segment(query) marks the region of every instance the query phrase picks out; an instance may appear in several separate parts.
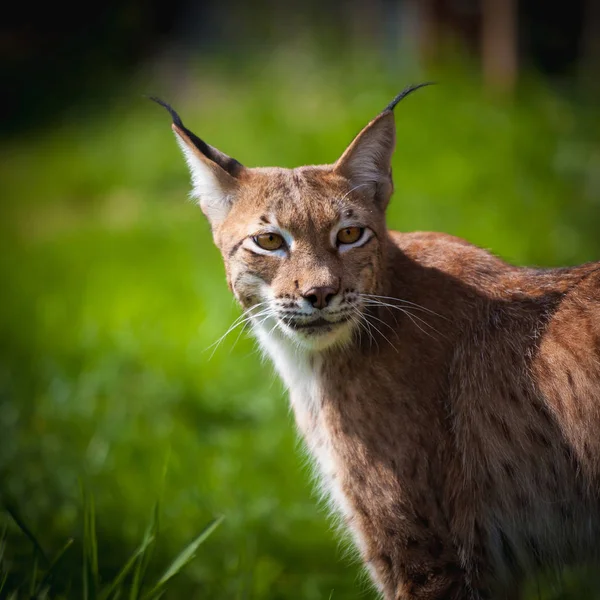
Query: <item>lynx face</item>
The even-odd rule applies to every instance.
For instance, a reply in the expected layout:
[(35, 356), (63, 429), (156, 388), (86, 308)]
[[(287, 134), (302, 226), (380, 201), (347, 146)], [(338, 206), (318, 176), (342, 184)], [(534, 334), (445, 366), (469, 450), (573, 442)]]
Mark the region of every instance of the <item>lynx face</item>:
[(350, 341), (361, 329), (370, 327), (363, 315), (369, 296), (378, 294), (384, 252), (382, 241), (386, 236), (385, 211), (392, 189), (390, 160), (395, 146), (395, 127), (393, 109), (399, 100), (421, 85), (403, 92), (379, 115), (362, 130), (335, 164), (292, 169), (268, 168), (247, 168), (203, 141), (185, 127), (176, 112), (160, 101), (173, 116), (173, 129), (191, 172), (194, 196), (211, 224), (214, 240), (223, 255), (230, 287), (257, 327), (270, 334), (276, 331), (305, 349), (321, 350)]
[(294, 170), (272, 169), (252, 173), (240, 186), (236, 203), (215, 233), (216, 241), (223, 253), (230, 287), (243, 308), (252, 316), (255, 325), (271, 331), (276, 329), (304, 348), (318, 350), (350, 340), (360, 321), (364, 294), (376, 294), (381, 258), (380, 237), (385, 227), (383, 211), (374, 205), (370, 186), (354, 186), (347, 179), (328, 170), (308, 167)]

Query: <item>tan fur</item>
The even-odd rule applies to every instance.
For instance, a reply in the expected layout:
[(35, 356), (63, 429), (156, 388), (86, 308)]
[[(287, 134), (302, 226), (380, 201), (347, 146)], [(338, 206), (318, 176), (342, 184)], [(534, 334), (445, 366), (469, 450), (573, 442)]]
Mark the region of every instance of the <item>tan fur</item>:
[[(464, 241), (445, 234), (387, 232), (384, 211), (391, 193), (390, 160), (395, 138), (393, 115), (388, 109), (365, 128), (335, 165), (291, 169), (243, 169), (225, 177), (223, 212), (212, 222), (214, 239), (223, 254), (229, 285), (250, 319), (263, 350), (270, 355), (288, 387), (298, 425), (322, 475), (324, 489), (347, 524), (376, 583), (387, 600), (515, 598), (518, 581), (535, 569), (598, 560), (600, 525), (600, 262), (567, 269), (539, 270), (515, 267)], [(364, 245), (346, 249), (332, 243), (339, 228), (352, 222), (373, 232)], [(265, 228), (279, 232), (288, 243), (288, 250), (271, 254), (259, 251), (251, 237)], [(307, 291), (320, 285), (336, 290), (327, 308), (314, 309)], [(297, 330), (289, 325), (307, 322), (322, 317), (333, 324)], [(173, 127), (189, 152), (198, 152), (179, 122)], [(194, 179), (195, 193), (203, 203), (202, 174)], [(210, 202), (216, 198), (211, 180)]]

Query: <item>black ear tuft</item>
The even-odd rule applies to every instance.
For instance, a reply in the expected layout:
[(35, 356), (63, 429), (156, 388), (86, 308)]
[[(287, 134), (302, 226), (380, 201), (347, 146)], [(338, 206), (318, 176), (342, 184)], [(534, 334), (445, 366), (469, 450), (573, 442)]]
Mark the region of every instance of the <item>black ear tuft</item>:
[(165, 108), (170, 114), (175, 125), (184, 130), (186, 129), (183, 124), (180, 117), (174, 109), (167, 103), (159, 98), (155, 96), (144, 96), (154, 102)]
[(424, 83), (413, 85), (408, 86), (393, 99), (386, 107), (383, 112), (389, 111), (393, 111), (396, 106), (401, 100), (414, 91), (420, 88), (431, 85), (435, 85), (435, 82), (424, 82)]
[(205, 156), (220, 166), (232, 176), (237, 176), (244, 167), (236, 160), (226, 155), (205, 142), (195, 134), (185, 127), (181, 119), (178, 114), (169, 104), (155, 96), (145, 96), (149, 99), (155, 102), (166, 109), (172, 117), (173, 124), (185, 134), (199, 151)]

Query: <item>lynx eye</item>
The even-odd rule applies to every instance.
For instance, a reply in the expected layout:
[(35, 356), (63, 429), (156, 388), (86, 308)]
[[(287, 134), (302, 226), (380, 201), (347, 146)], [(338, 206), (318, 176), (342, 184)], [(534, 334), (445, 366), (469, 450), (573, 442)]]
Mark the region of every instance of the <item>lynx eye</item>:
[(284, 241), (282, 237), (275, 233), (264, 233), (255, 236), (251, 239), (261, 248), (265, 250), (272, 251), (278, 250), (284, 245)]
[(352, 227), (346, 227), (340, 230), (337, 235), (337, 242), (340, 244), (351, 244), (357, 242), (361, 237), (364, 231), (364, 228), (354, 226)]

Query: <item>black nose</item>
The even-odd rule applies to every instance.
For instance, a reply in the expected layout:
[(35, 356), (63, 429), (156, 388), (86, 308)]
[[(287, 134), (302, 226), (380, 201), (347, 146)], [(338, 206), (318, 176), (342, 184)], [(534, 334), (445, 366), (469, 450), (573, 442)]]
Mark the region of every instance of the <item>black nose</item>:
[(336, 288), (326, 286), (324, 287), (315, 287), (310, 289), (301, 295), (311, 303), (313, 307), (320, 309), (326, 307), (337, 292)]

